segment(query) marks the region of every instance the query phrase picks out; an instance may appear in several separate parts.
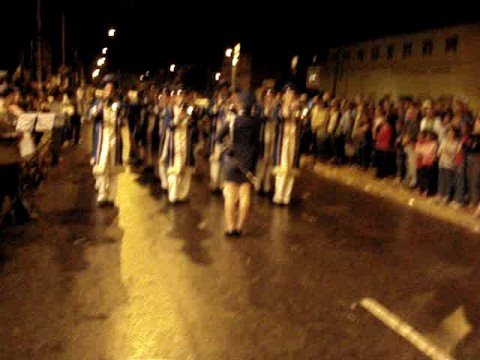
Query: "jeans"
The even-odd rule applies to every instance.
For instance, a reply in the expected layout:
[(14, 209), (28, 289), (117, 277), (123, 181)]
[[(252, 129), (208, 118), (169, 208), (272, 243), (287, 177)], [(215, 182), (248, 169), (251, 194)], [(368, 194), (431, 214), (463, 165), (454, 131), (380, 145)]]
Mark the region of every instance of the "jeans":
[(415, 186), (417, 182), (416, 156), (414, 152), (414, 146), (412, 145), (408, 145), (403, 148), (405, 149), (404, 150), (406, 155), (406, 170), (405, 181), (408, 185)]
[(406, 174), (406, 155), (404, 150), (402, 147), (398, 147), (396, 151), (396, 177), (400, 179), (404, 178)]
[(369, 168), (371, 164), (371, 160), (372, 150), (370, 145), (367, 141), (358, 145), (357, 150), (356, 156), (357, 158), (357, 164), (363, 168), (365, 169)]
[(395, 159), (394, 161), (395, 153), (392, 151), (385, 151), (376, 149), (375, 152), (375, 165), (377, 169), (376, 174), (376, 178), (384, 178), (394, 174), (395, 172)]
[(425, 166), (417, 169), (417, 173), (418, 185), (420, 192), (427, 192), (428, 195), (433, 195), (436, 193), (437, 187), (438, 173), (436, 164), (429, 166)]
[(444, 198), (450, 198), (450, 195), (455, 184), (455, 171), (451, 169), (441, 168), (439, 168), (438, 187), (438, 195)]
[(464, 155), (462, 162), (456, 167), (455, 174), (455, 202), (462, 204), (464, 203), (465, 192), (466, 188), (466, 160)]
[(316, 137), (316, 144), (317, 158), (320, 160), (325, 161), (329, 159), (331, 154), (330, 147), (330, 140), (328, 134), (323, 132), (317, 132)]
[(467, 156), (467, 175), (468, 189), (470, 200), (470, 202), (476, 205), (480, 199), (480, 155), (475, 154), (471, 154)]

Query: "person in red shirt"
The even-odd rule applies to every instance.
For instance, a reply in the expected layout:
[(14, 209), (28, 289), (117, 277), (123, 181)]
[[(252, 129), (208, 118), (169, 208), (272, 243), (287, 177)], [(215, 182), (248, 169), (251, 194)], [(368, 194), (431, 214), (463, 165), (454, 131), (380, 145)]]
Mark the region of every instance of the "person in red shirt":
[(437, 157), (438, 145), (437, 137), (434, 132), (424, 131), (419, 134), (417, 142), (415, 146), (415, 153), (417, 157), (417, 172), (418, 188), (421, 195), (427, 196), (434, 195), (437, 189), (438, 171)]
[(384, 178), (392, 174), (394, 157), (394, 153), (392, 147), (392, 139), (393, 133), (391, 125), (387, 122), (385, 116), (377, 117), (379, 122), (376, 128), (376, 133), (374, 134), (375, 142), (374, 144), (375, 148), (375, 160), (377, 170), (376, 175), (377, 178)]

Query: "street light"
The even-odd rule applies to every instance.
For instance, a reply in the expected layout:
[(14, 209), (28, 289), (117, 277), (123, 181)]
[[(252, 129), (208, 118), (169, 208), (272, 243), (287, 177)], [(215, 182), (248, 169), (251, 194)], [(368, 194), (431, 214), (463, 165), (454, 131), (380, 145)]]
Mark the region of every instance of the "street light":
[(221, 73), (219, 72), (218, 71), (215, 75), (215, 81), (219, 81), (221, 76)]
[(231, 80), (232, 86), (235, 86), (236, 84), (236, 77), (237, 65), (239, 61), (240, 54), (241, 48), (241, 44), (239, 43), (237, 43), (234, 48), (233, 52), (232, 67), (231, 75), (232, 79)]
[(169, 70), (171, 71), (169, 72), (174, 72), (175, 70), (176, 65), (175, 64), (171, 64)]
[(92, 78), (94, 79), (98, 77), (100, 73), (100, 68), (99, 70), (98, 68), (94, 70), (92, 74)]
[(228, 58), (230, 58), (232, 55), (233, 50), (231, 48), (227, 48), (229, 49), (226, 49), (225, 56)]
[(114, 37), (116, 32), (116, 29), (112, 28), (108, 30), (108, 36), (110, 37)]
[(300, 56), (296, 55), (292, 58), (291, 65), (291, 70), (294, 72), (296, 72), (297, 67), (299, 59), (299, 57)]
[(105, 55), (107, 54), (108, 50), (107, 46), (106, 48), (105, 46), (102, 50), (102, 54)]
[(105, 65), (106, 59), (106, 57), (102, 57), (98, 59), (97, 62), (97, 66), (101, 67), (101, 66)]

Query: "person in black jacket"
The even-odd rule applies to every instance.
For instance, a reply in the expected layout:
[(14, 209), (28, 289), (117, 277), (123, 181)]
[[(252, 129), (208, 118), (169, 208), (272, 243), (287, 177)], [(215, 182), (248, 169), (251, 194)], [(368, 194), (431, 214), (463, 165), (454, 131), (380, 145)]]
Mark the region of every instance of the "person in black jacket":
[[(260, 136), (261, 122), (259, 118), (251, 115), (255, 100), (254, 95), (248, 92), (243, 92), (239, 94), (237, 102), (238, 114), (235, 119), (223, 126), (217, 135), (216, 140), (217, 144), (221, 144), (226, 136), (230, 134), (230, 143), (227, 150), (225, 151), (223, 160), (224, 178), (225, 217), (227, 227), (226, 236), (240, 236), (249, 212), (251, 201), (252, 178), (256, 167), (260, 146)], [(239, 207), (238, 218), (235, 217), (237, 203)]]

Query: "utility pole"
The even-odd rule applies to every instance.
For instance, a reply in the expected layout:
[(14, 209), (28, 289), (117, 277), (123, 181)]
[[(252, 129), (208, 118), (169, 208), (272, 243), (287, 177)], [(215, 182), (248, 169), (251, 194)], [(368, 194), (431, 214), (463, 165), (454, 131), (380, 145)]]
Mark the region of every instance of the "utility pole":
[(42, 91), (42, 48), (41, 27), (41, 0), (37, 0), (37, 80), (39, 88), (40, 94)]

